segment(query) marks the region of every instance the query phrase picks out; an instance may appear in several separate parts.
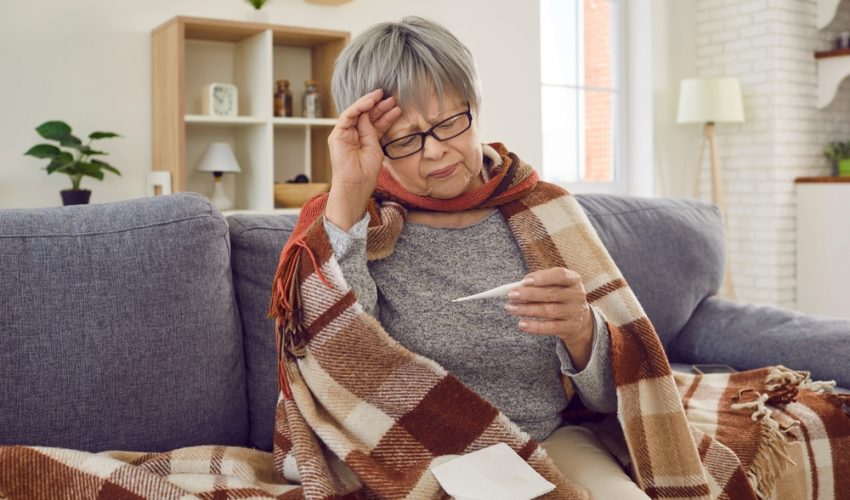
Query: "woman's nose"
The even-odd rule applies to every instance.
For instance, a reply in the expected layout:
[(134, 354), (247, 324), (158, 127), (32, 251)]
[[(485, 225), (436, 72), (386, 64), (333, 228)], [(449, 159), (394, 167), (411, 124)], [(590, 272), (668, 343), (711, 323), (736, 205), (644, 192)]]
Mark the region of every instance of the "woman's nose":
[(438, 160), (443, 157), (447, 150), (447, 144), (438, 140), (430, 134), (424, 138), (423, 156), (430, 160)]

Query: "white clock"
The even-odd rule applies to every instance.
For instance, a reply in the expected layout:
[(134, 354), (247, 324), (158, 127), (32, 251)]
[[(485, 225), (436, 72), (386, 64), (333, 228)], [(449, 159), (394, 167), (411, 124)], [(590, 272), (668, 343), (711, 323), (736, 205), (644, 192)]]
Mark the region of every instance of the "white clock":
[(211, 83), (203, 87), (202, 94), (202, 112), (209, 115), (230, 117), (229, 116), (238, 116), (238, 92), (235, 85), (224, 83)]

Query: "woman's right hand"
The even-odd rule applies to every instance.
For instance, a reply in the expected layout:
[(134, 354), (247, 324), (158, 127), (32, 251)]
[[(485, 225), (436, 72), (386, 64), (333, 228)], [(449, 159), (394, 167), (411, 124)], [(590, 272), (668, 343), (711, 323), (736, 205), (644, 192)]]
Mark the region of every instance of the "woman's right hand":
[(363, 96), (341, 113), (328, 139), (332, 172), (331, 186), (325, 214), (329, 221), (341, 229), (346, 231), (363, 217), (366, 205), (376, 186), (384, 155), (379, 141), (381, 137), (402, 114), (401, 108), (397, 105), (393, 96), (381, 100), (384, 91), (379, 89)]

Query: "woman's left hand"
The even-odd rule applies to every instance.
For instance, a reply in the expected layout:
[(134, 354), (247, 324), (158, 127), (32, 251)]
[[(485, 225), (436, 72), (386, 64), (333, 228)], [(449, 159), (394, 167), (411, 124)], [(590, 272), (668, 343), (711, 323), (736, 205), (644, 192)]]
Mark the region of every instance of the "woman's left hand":
[(505, 306), (509, 313), (519, 317), (518, 326), (522, 331), (537, 335), (556, 336), (562, 339), (570, 353), (573, 363), (578, 370), (583, 369), (589, 361), (593, 336), (593, 314), (586, 299), (586, 293), (579, 274), (562, 266), (538, 271), (526, 275), (521, 286), (512, 290), (508, 295), (509, 303)]

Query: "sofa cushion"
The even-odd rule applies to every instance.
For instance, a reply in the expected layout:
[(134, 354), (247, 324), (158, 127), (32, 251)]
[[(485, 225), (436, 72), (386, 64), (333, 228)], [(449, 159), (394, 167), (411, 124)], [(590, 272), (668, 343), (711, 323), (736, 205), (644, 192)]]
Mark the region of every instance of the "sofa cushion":
[(0, 443), (65, 447), (93, 451), (112, 449), (158, 451), (199, 444), (243, 445), (247, 443), (248, 423), (241, 331), (232, 287), (228, 234), (225, 220), (205, 199), (191, 193), (113, 203), (59, 208), (0, 210), (0, 289), (4, 295), (0, 313)]
[(593, 194), (576, 196), (612, 257), (642, 305), (666, 348), (681, 330), (699, 303), (707, 297), (716, 293), (722, 280), (724, 265), (724, 228), (719, 210), (713, 205), (699, 200), (646, 198)]
[(296, 217), (292, 216), (252, 215), (231, 215), (228, 220), (233, 251), (232, 261), (234, 285), (240, 310), (245, 342), (245, 349), (250, 415), (250, 445), (263, 450), (271, 450), (275, 411), (278, 392), (277, 381), (277, 362), (275, 354), (274, 322), (267, 317), (273, 279), (279, 260), (280, 252), (293, 230)]

